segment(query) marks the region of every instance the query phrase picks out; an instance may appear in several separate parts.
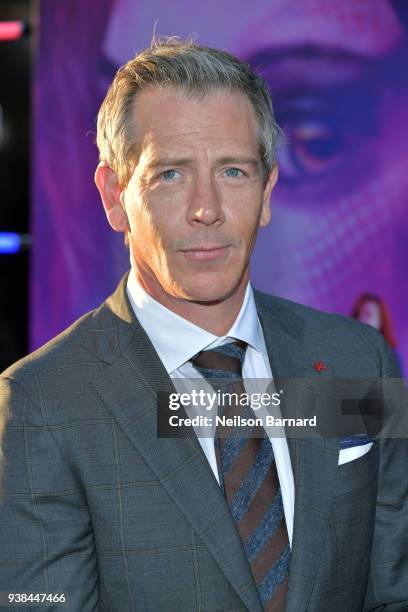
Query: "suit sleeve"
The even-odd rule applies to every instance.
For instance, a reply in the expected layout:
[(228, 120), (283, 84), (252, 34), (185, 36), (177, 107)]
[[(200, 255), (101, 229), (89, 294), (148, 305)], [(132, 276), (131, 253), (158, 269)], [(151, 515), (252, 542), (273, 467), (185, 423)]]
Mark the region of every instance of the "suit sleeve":
[[(31, 593), (64, 594), (67, 602), (65, 610), (86, 612), (98, 609), (98, 579), (92, 527), (86, 502), (75, 466), (71, 465), (54, 430), (43, 422), (40, 412), (18, 383), (0, 376), (0, 436), (2, 444), (0, 495), (0, 593)], [(61, 608), (50, 603), (35, 609), (42, 610), (57, 610)]]
[[(364, 608), (364, 612), (380, 611), (389, 612), (406, 612), (408, 608), (408, 439), (402, 438), (391, 438), (379, 440), (380, 457), (377, 502), (376, 520), (367, 591)], [(400, 378), (399, 366), (392, 351), (382, 338), (378, 338), (381, 359), (382, 377)]]

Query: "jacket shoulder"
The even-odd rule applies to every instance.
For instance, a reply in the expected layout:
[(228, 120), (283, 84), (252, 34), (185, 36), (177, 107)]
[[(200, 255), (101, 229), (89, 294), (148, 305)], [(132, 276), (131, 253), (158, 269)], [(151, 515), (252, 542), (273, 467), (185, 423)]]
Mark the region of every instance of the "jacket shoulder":
[(109, 326), (109, 319), (112, 315), (104, 302), (101, 306), (83, 315), (63, 331), (35, 350), (8, 367), (0, 375), (3, 378), (12, 380), (28, 388), (33, 387), (35, 378), (46, 373), (51, 373), (61, 368), (67, 368), (84, 363), (91, 363), (97, 361), (85, 340), (91, 330), (99, 324), (101, 328)]
[(350, 317), (341, 314), (325, 312), (281, 297), (255, 290), (254, 293), (256, 301), (264, 310), (274, 314), (282, 321), (286, 321), (287, 331), (301, 330), (305, 340), (318, 337), (322, 346), (331, 345), (335, 342), (346, 343), (351, 341), (351, 346), (359, 345), (377, 356), (381, 352), (390, 352), (390, 348), (379, 331), (369, 325), (360, 322)]
[(341, 327), (350, 329), (371, 335), (376, 338), (380, 333), (371, 327), (347, 316), (335, 313), (325, 312), (315, 308), (280, 297), (256, 290), (254, 292), (257, 303), (262, 303), (263, 307), (279, 313), (280, 315), (302, 320), (305, 325), (307, 330), (320, 329), (328, 329)]

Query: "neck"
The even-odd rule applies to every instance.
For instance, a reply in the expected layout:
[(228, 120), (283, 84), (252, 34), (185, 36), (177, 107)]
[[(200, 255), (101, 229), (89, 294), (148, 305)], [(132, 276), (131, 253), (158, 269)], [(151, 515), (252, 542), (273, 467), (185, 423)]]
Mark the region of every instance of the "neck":
[(215, 335), (220, 336), (226, 335), (237, 317), (243, 303), (249, 278), (248, 272), (245, 273), (238, 286), (228, 295), (219, 300), (211, 302), (197, 302), (175, 297), (165, 292), (162, 287), (153, 289), (150, 285), (138, 272), (135, 267), (133, 271), (138, 282), (150, 296), (162, 305), (175, 313), (201, 328)]

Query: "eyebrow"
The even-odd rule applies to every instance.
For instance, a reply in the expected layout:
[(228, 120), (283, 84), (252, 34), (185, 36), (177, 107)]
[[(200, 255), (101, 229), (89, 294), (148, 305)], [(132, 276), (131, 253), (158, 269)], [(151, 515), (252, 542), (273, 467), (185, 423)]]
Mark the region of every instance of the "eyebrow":
[(253, 53), (249, 55), (247, 59), (250, 63), (265, 62), (267, 63), (289, 58), (314, 59), (320, 59), (323, 57), (326, 59), (342, 61), (352, 61), (350, 62), (369, 60), (373, 58), (360, 52), (341, 47), (325, 44), (318, 45), (313, 43), (308, 44), (290, 45), (282, 45), (278, 46), (272, 45), (258, 49)]
[(330, 61), (366, 62), (375, 59), (353, 50), (336, 46), (310, 43), (310, 44), (271, 46), (262, 47), (251, 54), (245, 60), (256, 68), (261, 69), (272, 63), (282, 60), (293, 59), (314, 60), (323, 58)]
[(250, 165), (254, 166), (258, 166), (261, 161), (254, 157), (231, 156), (226, 156), (217, 159), (217, 163), (220, 165), (229, 164)]
[[(224, 156), (222, 157), (216, 158), (215, 163), (217, 165), (231, 164), (246, 165), (259, 166), (260, 162), (261, 161), (254, 157), (232, 156)], [(159, 158), (147, 164), (147, 168), (153, 168), (171, 166), (186, 166), (191, 165), (193, 159), (184, 157), (182, 158)]]

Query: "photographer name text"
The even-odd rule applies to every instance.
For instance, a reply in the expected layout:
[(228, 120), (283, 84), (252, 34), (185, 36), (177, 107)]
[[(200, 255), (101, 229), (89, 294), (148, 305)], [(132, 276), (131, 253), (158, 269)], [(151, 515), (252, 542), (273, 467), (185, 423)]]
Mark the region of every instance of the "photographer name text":
[(259, 426), (264, 427), (265, 425), (269, 427), (316, 427), (316, 416), (309, 418), (286, 418), (276, 417), (272, 415), (266, 415), (264, 419), (259, 417), (254, 418), (237, 415), (233, 417), (219, 416), (212, 417), (203, 415), (199, 415), (190, 418), (186, 417), (180, 417), (177, 415), (172, 415), (169, 419), (170, 426), (175, 427), (191, 426), (196, 427), (212, 427), (215, 421), (215, 426), (228, 427), (254, 427)]

